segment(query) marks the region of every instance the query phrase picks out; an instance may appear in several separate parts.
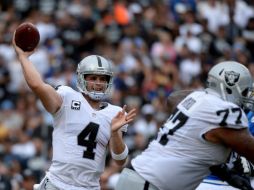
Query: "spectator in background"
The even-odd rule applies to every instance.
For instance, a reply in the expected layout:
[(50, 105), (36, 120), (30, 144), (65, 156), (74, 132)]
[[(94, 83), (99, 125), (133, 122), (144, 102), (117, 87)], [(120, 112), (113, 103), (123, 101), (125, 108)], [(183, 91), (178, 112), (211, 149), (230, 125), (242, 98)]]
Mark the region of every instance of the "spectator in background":
[(234, 23), (240, 28), (238, 29), (246, 27), (247, 24), (249, 19), (254, 16), (253, 8), (247, 4), (244, 0), (226, 0), (224, 1), (226, 8), (226, 12), (228, 15), (231, 23), (232, 22)]
[(202, 25), (199, 24), (196, 19), (194, 12), (193, 12), (189, 10), (190, 11), (186, 11), (186, 13), (185, 13), (183, 18), (183, 22), (179, 27), (179, 31), (180, 35), (186, 36), (188, 32), (189, 32), (194, 35), (196, 36), (200, 34), (203, 30)]
[[(243, 38), (245, 39), (246, 43), (246, 47), (249, 51), (249, 52), (254, 52), (254, 17), (251, 17), (248, 21), (247, 25), (243, 30)], [(254, 55), (252, 53), (250, 54), (251, 58), (251, 61), (254, 61)]]
[(36, 178), (31, 170), (27, 169), (23, 171), (23, 178), (21, 183), (21, 187), (20, 190), (33, 190), (33, 186), (36, 182)]
[(142, 106), (141, 110), (141, 114), (142, 114), (140, 118), (136, 120), (134, 124), (133, 125), (135, 132), (144, 135), (144, 136), (147, 140), (152, 139), (154, 138), (157, 132), (157, 127), (155, 119), (156, 112), (152, 104), (146, 104)]
[(12, 190), (11, 181), (9, 174), (8, 169), (3, 163), (3, 162), (0, 161), (0, 190)]
[(3, 57), (0, 54), (0, 104), (6, 99), (10, 97), (10, 96), (9, 92), (8, 87), (10, 80), (10, 73), (8, 69), (7, 65)]
[(172, 35), (168, 32), (161, 30), (159, 30), (156, 32), (158, 37), (158, 41), (157, 41), (152, 44), (151, 51), (151, 55), (156, 65), (162, 65), (163, 60), (167, 60), (169, 65), (175, 63), (177, 57), (177, 53), (174, 46), (172, 39)]
[(215, 0), (208, 0), (206, 1), (200, 1), (197, 6), (198, 14), (202, 18), (206, 19), (208, 22), (208, 28), (210, 32), (215, 33), (216, 33), (219, 27), (222, 26), (223, 26), (229, 23), (229, 17), (227, 13), (227, 8), (225, 4), (221, 1)]
[(24, 121), (24, 119), (20, 113), (19, 113), (15, 110), (15, 106), (13, 102), (9, 100), (4, 100), (0, 106), (1, 110), (0, 115), (0, 122), (3, 128), (7, 129), (9, 132), (7, 133), (15, 133), (21, 129), (23, 125)]
[(184, 13), (189, 10), (195, 12), (196, 12), (196, 1), (194, 0), (171, 0), (169, 1), (168, 1), (170, 8), (171, 12), (173, 13), (174, 17), (177, 22), (181, 22), (181, 13)]
[(186, 57), (181, 61), (180, 60), (179, 71), (180, 77), (182, 82), (185, 87), (189, 86), (193, 80), (201, 74), (202, 68), (202, 67), (199, 55), (198, 53), (194, 52), (189, 48), (188, 47), (188, 52)]

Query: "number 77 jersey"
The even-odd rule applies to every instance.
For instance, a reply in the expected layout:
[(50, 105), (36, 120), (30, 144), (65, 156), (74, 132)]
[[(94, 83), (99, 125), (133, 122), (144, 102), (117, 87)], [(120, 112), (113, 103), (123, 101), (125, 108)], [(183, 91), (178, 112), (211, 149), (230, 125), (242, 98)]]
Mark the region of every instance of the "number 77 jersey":
[[(53, 147), (53, 154), (52, 165), (50, 166), (48, 176), (51, 182), (56, 186), (62, 189), (89, 190), (100, 190), (99, 179), (101, 174), (104, 170), (105, 162), (109, 140), (111, 136), (111, 119), (123, 108), (106, 103), (105, 104), (102, 109), (98, 110), (93, 109), (83, 96), (81, 93), (75, 91), (69, 87), (65, 86), (61, 86), (57, 91), (63, 99), (62, 105), (59, 111), (54, 116)], [(125, 125), (121, 130), (126, 131), (127, 129)]]
[(205, 176), (209, 174), (209, 166), (219, 164), (225, 162), (231, 150), (225, 146), (208, 142), (203, 138), (204, 134), (210, 130), (221, 127), (238, 129), (248, 127), (248, 123), (247, 118), (243, 110), (233, 103), (222, 100), (217, 94), (210, 94), (205, 91), (197, 91), (190, 94), (179, 103), (177, 107), (164, 124), (159, 130), (157, 139), (151, 142), (147, 150), (146, 150), (139, 156), (132, 160), (132, 164), (135, 170), (148, 181), (161, 189), (173, 190), (178, 189), (184, 190), (189, 189), (194, 189)]

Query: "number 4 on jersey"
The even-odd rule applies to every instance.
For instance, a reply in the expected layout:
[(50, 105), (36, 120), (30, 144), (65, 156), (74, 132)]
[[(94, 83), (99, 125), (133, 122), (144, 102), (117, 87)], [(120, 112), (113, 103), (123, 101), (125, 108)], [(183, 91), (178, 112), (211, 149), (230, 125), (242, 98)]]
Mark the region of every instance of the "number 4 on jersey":
[(87, 147), (86, 148), (86, 149), (83, 153), (83, 158), (91, 159), (94, 160), (95, 154), (93, 151), (96, 147), (97, 144), (96, 139), (99, 127), (99, 125), (95, 123), (91, 122), (81, 131), (82, 132), (78, 135), (77, 139), (78, 141), (78, 145)]

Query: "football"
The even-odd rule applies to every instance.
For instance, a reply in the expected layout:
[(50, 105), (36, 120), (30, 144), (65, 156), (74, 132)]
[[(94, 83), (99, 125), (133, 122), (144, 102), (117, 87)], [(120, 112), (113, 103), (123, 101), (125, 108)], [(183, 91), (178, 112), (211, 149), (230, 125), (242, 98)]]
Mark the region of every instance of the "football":
[(36, 48), (40, 40), (40, 35), (38, 30), (34, 24), (27, 22), (20, 24), (16, 29), (15, 35), (14, 39), (17, 46), (21, 48), (22, 50), (27, 52), (32, 51)]

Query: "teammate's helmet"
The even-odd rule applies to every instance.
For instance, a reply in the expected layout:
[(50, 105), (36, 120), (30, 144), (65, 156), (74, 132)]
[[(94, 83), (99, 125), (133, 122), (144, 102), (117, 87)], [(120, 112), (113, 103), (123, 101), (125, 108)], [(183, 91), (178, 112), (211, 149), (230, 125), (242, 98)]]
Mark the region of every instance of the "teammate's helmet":
[(212, 67), (208, 74), (207, 85), (208, 88), (212, 89), (218, 93), (224, 100), (232, 102), (240, 106), (245, 108), (249, 108), (249, 106), (252, 106), (254, 102), (251, 96), (253, 94), (252, 87), (252, 77), (248, 69), (242, 64), (237, 62), (231, 61), (227, 61), (219, 63)]
[[(113, 70), (111, 62), (110, 62), (103, 57), (101, 56), (95, 55), (91, 55), (86, 57), (78, 64), (77, 71), (78, 78), (77, 87), (81, 92), (88, 95), (91, 99), (96, 100), (100, 100), (104, 98), (105, 98), (105, 96), (109, 94), (112, 86), (113, 78)], [(87, 82), (85, 79), (85, 75), (89, 75), (90, 74), (100, 75), (104, 75), (108, 76), (108, 83), (106, 88), (104, 92), (98, 91), (88, 91), (87, 88)]]

